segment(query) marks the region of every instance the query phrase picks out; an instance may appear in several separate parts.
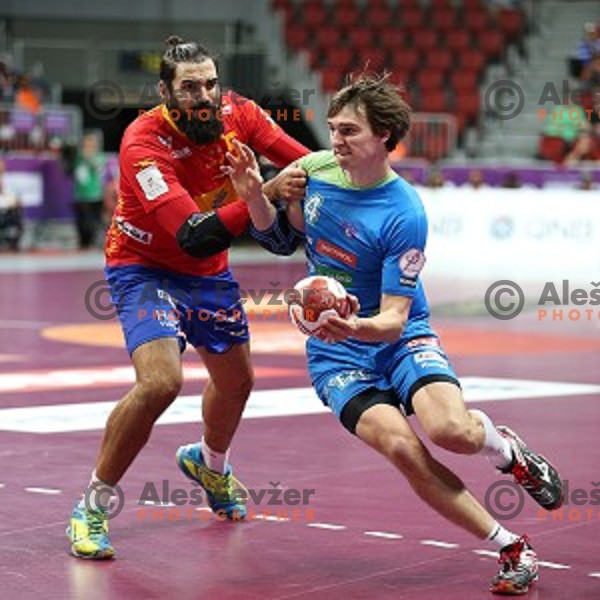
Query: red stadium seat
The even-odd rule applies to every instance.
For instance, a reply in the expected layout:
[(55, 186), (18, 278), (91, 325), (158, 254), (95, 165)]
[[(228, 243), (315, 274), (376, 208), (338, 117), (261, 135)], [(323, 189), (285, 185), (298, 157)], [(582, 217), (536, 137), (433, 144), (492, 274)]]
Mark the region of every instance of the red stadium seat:
[(440, 36), (435, 31), (427, 29), (422, 29), (424, 30), (414, 31), (413, 44), (416, 50), (420, 52), (426, 52), (440, 46)]
[(447, 33), (446, 38), (446, 46), (449, 51), (456, 53), (460, 52), (467, 49), (471, 46), (471, 38), (468, 32), (464, 30), (455, 30)]
[(444, 9), (446, 10), (435, 11), (432, 13), (431, 18), (433, 28), (440, 33), (446, 33), (456, 29), (457, 25), (456, 12), (451, 9)]
[(349, 29), (358, 25), (361, 23), (360, 14), (357, 8), (353, 7), (343, 8), (339, 8), (335, 6), (332, 12), (332, 21), (335, 25), (345, 29)]
[(294, 51), (305, 49), (308, 45), (308, 32), (305, 27), (296, 25), (293, 29), (288, 29), (286, 32), (286, 41), (288, 46)]
[(465, 13), (463, 19), (465, 28), (473, 34), (479, 36), (484, 34), (492, 28), (492, 24), (490, 22), (489, 16), (486, 10), (482, 9), (468, 12)]
[(479, 76), (486, 63), (486, 57), (479, 51), (474, 49), (472, 50), (464, 51), (458, 55), (458, 62), (459, 68), (476, 72)]
[(326, 92), (332, 92), (337, 91), (342, 83), (343, 72), (336, 68), (328, 67), (322, 71), (321, 76), (321, 81), (322, 89)]
[(463, 12), (469, 12), (475, 10), (479, 10), (484, 9), (484, 4), (483, 6), (482, 0), (463, 0), (462, 6)]
[(381, 46), (389, 52), (394, 52), (404, 47), (408, 46), (408, 40), (406, 35), (402, 30), (390, 27), (379, 30), (378, 35)]
[(448, 105), (445, 93), (442, 91), (433, 91), (425, 93), (421, 92), (421, 100), (419, 104), (419, 110), (422, 112), (448, 112)]
[(455, 94), (459, 94), (467, 92), (472, 92), (477, 89), (478, 81), (478, 74), (476, 71), (472, 71), (460, 69), (453, 72), (450, 76), (450, 80), (451, 86)]
[(466, 122), (470, 124), (475, 124), (478, 118), (480, 111), (480, 100), (479, 91), (477, 90), (467, 93), (457, 94), (455, 98), (455, 112), (463, 117)]
[(499, 58), (505, 46), (504, 39), (501, 33), (497, 31), (489, 31), (479, 36), (478, 43), (480, 50), (488, 61)]
[(315, 39), (319, 47), (324, 49), (328, 49), (340, 45), (341, 35), (341, 31), (339, 28), (332, 26), (326, 26), (316, 29), (314, 32)]
[(422, 96), (426, 92), (433, 91), (440, 91), (444, 89), (444, 83), (445, 79), (443, 71), (436, 71), (428, 69), (424, 69), (416, 75), (416, 81)]
[(313, 30), (321, 26), (328, 21), (328, 13), (324, 6), (310, 4), (306, 6), (301, 6), (298, 12), (299, 20), (309, 29)]
[(412, 31), (416, 29), (420, 29), (423, 25), (425, 21), (425, 12), (419, 8), (414, 8), (406, 9), (400, 8), (398, 11), (398, 18), (397, 20), (403, 30)]
[(331, 49), (326, 55), (326, 62), (328, 66), (341, 70), (347, 69), (354, 58), (354, 53), (352, 49), (347, 47), (337, 47)]
[(374, 7), (369, 4), (365, 12), (365, 21), (373, 28), (380, 29), (385, 27), (392, 23), (393, 17), (393, 13), (389, 7), (385, 6)]
[(451, 68), (454, 56), (445, 49), (433, 49), (426, 54), (425, 63), (425, 69), (446, 72)]
[(525, 27), (525, 18), (523, 12), (517, 9), (501, 9), (499, 16), (499, 24), (500, 30), (507, 40), (512, 41), (519, 39), (523, 34)]
[(347, 37), (350, 45), (353, 46), (356, 51), (361, 51), (366, 48), (371, 48), (373, 44), (373, 38), (371, 29), (364, 27), (356, 27), (347, 31)]
[(369, 71), (373, 71), (378, 72), (382, 70), (385, 65), (386, 59), (386, 54), (384, 50), (376, 48), (372, 48), (368, 50), (361, 51), (358, 55), (358, 59), (361, 66)]
[(433, 12), (443, 11), (449, 9), (453, 9), (451, 0), (430, 0), (430, 7)]
[(419, 63), (419, 54), (414, 48), (406, 48), (390, 55), (390, 67), (393, 71), (396, 67), (401, 70), (414, 71)]

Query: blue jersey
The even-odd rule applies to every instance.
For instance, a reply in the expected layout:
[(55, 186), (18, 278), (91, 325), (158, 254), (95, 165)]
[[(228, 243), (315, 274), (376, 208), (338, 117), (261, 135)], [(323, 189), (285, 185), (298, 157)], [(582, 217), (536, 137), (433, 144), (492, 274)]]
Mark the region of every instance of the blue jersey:
[(303, 205), (306, 237), (305, 244), (309, 273), (331, 276), (341, 282), (349, 292), (357, 296), (361, 304), (360, 316), (367, 317), (378, 314), (382, 293), (413, 298), (405, 333), (418, 336), (426, 331), (414, 331), (419, 321), (427, 321), (429, 310), (422, 284), (418, 277), (425, 260), (424, 253), (427, 235), (427, 219), (421, 202), (414, 188), (393, 173), (377, 184), (368, 188), (356, 188), (350, 184), (331, 151), (321, 151), (304, 157), (300, 162), (308, 177), (306, 197)]

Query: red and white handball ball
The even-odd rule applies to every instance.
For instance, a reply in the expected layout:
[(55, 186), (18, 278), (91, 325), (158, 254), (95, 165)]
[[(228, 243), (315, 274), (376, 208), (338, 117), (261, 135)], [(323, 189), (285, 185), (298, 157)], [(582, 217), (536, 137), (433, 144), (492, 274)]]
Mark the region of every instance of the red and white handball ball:
[(351, 304), (347, 292), (343, 285), (333, 278), (326, 276), (311, 276), (303, 279), (295, 285), (288, 301), (289, 307), (289, 313), (292, 321), (302, 333), (308, 336), (316, 335), (325, 321), (330, 316), (339, 316), (346, 319), (352, 313)]

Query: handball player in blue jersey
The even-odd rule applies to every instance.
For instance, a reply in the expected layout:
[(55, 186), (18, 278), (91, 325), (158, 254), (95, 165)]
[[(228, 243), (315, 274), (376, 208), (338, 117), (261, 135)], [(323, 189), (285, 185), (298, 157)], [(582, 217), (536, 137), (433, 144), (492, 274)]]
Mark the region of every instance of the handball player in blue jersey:
[(482, 540), (488, 540), (500, 550), (501, 570), (491, 581), (491, 592), (513, 595), (524, 594), (538, 577), (536, 556), (527, 537), (515, 534), (500, 525), (469, 492), (461, 480), (431, 455), (412, 428), (408, 417), (414, 414), (428, 437), (438, 446), (456, 453), (486, 455), (501, 472), (511, 474), (544, 509), (557, 509), (562, 503), (562, 480), (550, 463), (529, 449), (508, 427), (496, 426), (483, 411), (466, 409), (459, 381), (434, 330), (430, 327), (428, 304), (419, 275), (426, 262), (427, 217), (415, 189), (391, 170), (387, 155), (409, 131), (411, 111), (395, 87), (384, 78), (361, 76), (334, 95), (327, 114), (332, 150), (309, 154), (293, 164), (304, 169), (308, 177), (305, 199), (276, 209), (263, 194), (258, 169), (251, 151), (239, 144), (237, 157), (230, 155), (227, 169), (240, 196), (247, 201), (256, 239), (273, 253), (289, 254), (303, 241), (310, 275), (324, 274), (336, 278), (359, 300), (359, 312), (347, 318), (329, 317), (319, 337), (307, 339), (308, 366), (315, 391), (347, 430), (388, 459), (406, 478), (418, 496), (441, 515)]

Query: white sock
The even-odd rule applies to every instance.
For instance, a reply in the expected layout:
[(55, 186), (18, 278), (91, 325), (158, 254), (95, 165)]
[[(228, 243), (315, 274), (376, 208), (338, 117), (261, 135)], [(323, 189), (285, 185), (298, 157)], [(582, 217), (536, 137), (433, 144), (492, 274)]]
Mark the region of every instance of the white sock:
[(224, 453), (220, 453), (213, 450), (206, 444), (204, 437), (202, 437), (201, 444), (201, 448), (204, 461), (206, 465), (209, 469), (219, 473), (224, 474), (225, 472), (230, 450), (229, 449)]
[(508, 440), (500, 434), (487, 414), (479, 410), (474, 409), (469, 412), (477, 415), (483, 424), (485, 433), (484, 446), (481, 451), (482, 454), (488, 456), (493, 464), (498, 467), (503, 468), (507, 467), (513, 461), (513, 454), (511, 446)]
[(486, 540), (491, 542), (501, 548), (513, 543), (521, 537), (513, 533), (501, 526), (499, 523), (495, 522), (491, 532), (487, 537)]
[(94, 470), (86, 491), (84, 501), (91, 510), (106, 510), (110, 504), (112, 498), (118, 496), (114, 489), (110, 484), (103, 482), (97, 477), (96, 470)]

